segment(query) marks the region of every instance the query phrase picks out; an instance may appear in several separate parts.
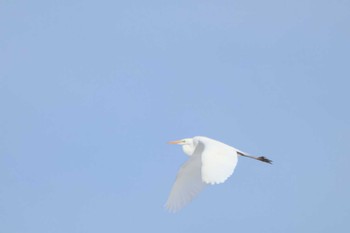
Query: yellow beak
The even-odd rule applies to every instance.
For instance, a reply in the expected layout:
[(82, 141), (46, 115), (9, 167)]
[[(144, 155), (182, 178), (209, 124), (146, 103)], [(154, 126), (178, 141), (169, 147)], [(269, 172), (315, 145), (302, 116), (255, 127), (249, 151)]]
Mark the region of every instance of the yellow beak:
[(170, 144), (179, 144), (183, 141), (179, 140), (175, 140), (177, 141), (173, 141), (167, 142)]

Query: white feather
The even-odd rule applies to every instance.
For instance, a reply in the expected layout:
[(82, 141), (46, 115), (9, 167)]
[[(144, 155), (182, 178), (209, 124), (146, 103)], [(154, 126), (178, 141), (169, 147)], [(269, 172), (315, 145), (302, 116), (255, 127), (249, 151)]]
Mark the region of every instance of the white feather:
[(206, 185), (206, 184), (202, 182), (201, 171), (201, 156), (191, 156), (189, 160), (184, 164), (182, 166), (179, 171), (177, 175), (176, 180), (172, 188), (168, 200), (164, 206), (172, 212), (176, 212), (183, 207), (195, 197)]
[[(237, 163), (237, 154), (236, 149), (215, 140), (204, 137), (195, 137), (192, 139), (185, 139), (181, 141), (184, 142), (184, 149), (193, 146), (193, 153), (187, 153), (190, 157), (188, 161), (180, 168), (175, 182), (172, 188), (168, 200), (164, 206), (172, 212), (176, 212), (187, 204), (208, 184), (216, 184), (223, 183), (227, 178), (231, 176)], [(180, 141), (175, 142), (179, 143)]]
[(202, 158), (202, 166), (201, 170), (203, 182), (210, 184), (219, 184), (224, 182), (232, 175), (237, 164), (238, 158), (236, 149), (232, 147), (218, 141), (203, 137), (199, 137), (199, 143), (204, 143), (204, 149), (201, 156)]

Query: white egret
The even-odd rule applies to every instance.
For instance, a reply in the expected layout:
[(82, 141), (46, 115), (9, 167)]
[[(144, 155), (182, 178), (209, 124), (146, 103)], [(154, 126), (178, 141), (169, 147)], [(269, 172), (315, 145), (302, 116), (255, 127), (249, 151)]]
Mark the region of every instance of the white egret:
[(175, 212), (182, 208), (189, 202), (208, 184), (219, 184), (225, 182), (233, 173), (237, 163), (238, 156), (242, 156), (254, 159), (271, 164), (272, 161), (262, 156), (260, 157), (249, 155), (235, 148), (218, 141), (205, 137), (197, 136), (193, 138), (188, 138), (170, 142), (168, 143), (182, 145), (183, 152), (189, 156), (188, 161), (182, 165), (178, 172), (175, 183), (174, 183), (165, 206), (170, 212)]

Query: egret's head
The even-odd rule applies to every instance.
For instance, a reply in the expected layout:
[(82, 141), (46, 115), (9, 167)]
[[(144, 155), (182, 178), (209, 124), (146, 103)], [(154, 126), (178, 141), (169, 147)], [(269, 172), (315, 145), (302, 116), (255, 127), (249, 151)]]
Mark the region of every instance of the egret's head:
[(194, 140), (191, 138), (187, 138), (183, 139), (169, 142), (171, 144), (175, 144), (182, 145), (182, 148), (185, 154), (188, 154), (186, 155), (191, 156), (193, 153), (195, 149)]
[(187, 138), (183, 139), (174, 141), (170, 141), (169, 144), (173, 144), (184, 145), (192, 145), (193, 143), (193, 139), (191, 138)]

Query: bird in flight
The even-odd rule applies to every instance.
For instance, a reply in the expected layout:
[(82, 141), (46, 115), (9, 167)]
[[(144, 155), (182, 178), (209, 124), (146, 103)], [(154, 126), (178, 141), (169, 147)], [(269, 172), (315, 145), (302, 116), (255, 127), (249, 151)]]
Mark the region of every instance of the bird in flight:
[(182, 166), (179, 170), (175, 182), (172, 187), (171, 191), (165, 206), (170, 212), (175, 212), (181, 209), (193, 199), (207, 184), (211, 184), (211, 185), (223, 183), (232, 175), (237, 164), (238, 156), (246, 157), (271, 164), (272, 161), (263, 156), (258, 157), (250, 155), (230, 146), (216, 140), (201, 136), (195, 136), (197, 137), (183, 139), (169, 142), (171, 144), (175, 144), (182, 145), (183, 152), (190, 157)]

